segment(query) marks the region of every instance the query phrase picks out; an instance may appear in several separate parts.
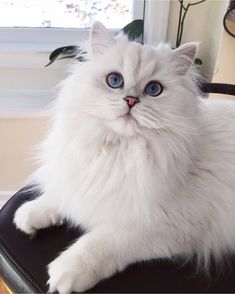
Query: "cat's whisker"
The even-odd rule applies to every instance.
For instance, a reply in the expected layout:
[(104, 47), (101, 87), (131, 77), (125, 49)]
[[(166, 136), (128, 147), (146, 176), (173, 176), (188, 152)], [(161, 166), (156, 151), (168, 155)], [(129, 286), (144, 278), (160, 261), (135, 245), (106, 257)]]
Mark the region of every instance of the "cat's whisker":
[(158, 125), (159, 125), (163, 122), (162, 121), (164, 122), (164, 126), (169, 128), (177, 132), (177, 133), (186, 134), (192, 134), (192, 131), (188, 129), (181, 125), (177, 125), (170, 121), (162, 118), (158, 118), (154, 116), (149, 113), (145, 112), (144, 115), (149, 117), (149, 119), (153, 122), (154, 122)]
[[(171, 143), (169, 144), (173, 146), (173, 147), (179, 151), (180, 149), (177, 147), (179, 146), (181, 147), (181, 151), (183, 150), (182, 154), (187, 156), (187, 151), (186, 153), (185, 147), (177, 138), (177, 136), (173, 135), (172, 132), (169, 132), (169, 128), (168, 130), (164, 125), (163, 127), (160, 123), (160, 128), (161, 128), (160, 130), (164, 130), (168, 135), (164, 135), (166, 136), (164, 137), (167, 143)], [(156, 130), (160, 131), (158, 130), (160, 129), (155, 129), (156, 132)], [(174, 136), (174, 140), (173, 138), (172, 136)], [(176, 140), (177, 144), (175, 142)], [(162, 131), (161, 132), (163, 135)]]
[[(170, 128), (166, 125), (165, 124), (163, 125), (161, 121), (155, 118), (155, 121), (157, 121), (157, 126), (154, 126), (152, 121), (152, 117), (151, 116), (149, 117), (150, 121), (147, 119), (146, 119), (146, 113), (144, 113), (145, 116), (143, 116), (141, 117), (142, 121), (144, 121), (156, 131), (163, 136), (168, 142), (168, 144), (170, 140), (172, 145), (174, 142), (174, 148), (178, 149), (174, 141), (175, 140), (177, 143), (177, 145), (181, 147), (181, 153), (188, 158), (189, 158), (188, 152), (187, 151), (185, 147), (178, 138), (180, 137), (185, 142), (187, 142), (189, 140), (184, 134), (177, 132), (177, 133), (172, 130), (172, 128)], [(163, 129), (166, 133), (170, 134), (170, 136), (164, 136), (163, 132), (162, 133)], [(172, 138), (173, 138), (174, 135), (174, 140)], [(145, 117), (145, 119), (143, 118)]]
[(169, 113), (173, 119), (174, 118), (185, 120), (189, 120), (200, 119), (202, 118), (202, 113), (201, 115), (191, 116), (186, 117), (188, 116), (181, 116), (177, 114), (173, 113), (169, 111)]
[[(155, 128), (152, 126), (153, 130), (159, 135), (164, 138), (164, 142), (169, 146), (172, 151), (174, 151), (176, 150), (178, 154), (178, 156), (182, 156), (181, 155), (186, 158), (191, 160), (185, 147), (182, 143), (180, 143), (178, 139), (174, 136), (174, 141), (172, 138), (172, 133), (169, 134), (169, 130), (166, 127), (159, 124), (157, 128)], [(141, 120), (145, 122), (146, 122), (147, 125), (152, 125), (152, 123), (153, 122), (147, 121), (149, 120), (144, 117), (141, 117)], [(176, 143), (177, 141), (177, 145)]]
[[(164, 109), (166, 109), (167, 115), (168, 115), (172, 118), (173, 122), (175, 120), (180, 120), (182, 119), (183, 123), (186, 120), (190, 120), (201, 119), (203, 115), (201, 114), (189, 116), (181, 116), (177, 113), (176, 115), (175, 111), (174, 106), (175, 105), (169, 104), (168, 105), (166, 101), (164, 104)], [(159, 112), (157, 111), (149, 105), (145, 104), (144, 107), (148, 109), (148, 111), (150, 111), (155, 112), (153, 113), (157, 115), (155, 116), (160, 116), (162, 115), (162, 111)]]
[[(151, 115), (153, 115), (153, 119), (157, 119), (159, 121), (165, 121), (172, 125), (172, 126), (176, 126), (183, 130), (185, 130), (185, 131), (189, 129), (189, 125), (187, 123), (185, 126), (185, 120), (184, 122), (182, 118), (182, 123), (179, 122), (179, 120), (175, 120), (173, 119), (169, 120), (169, 119), (163, 117), (162, 114), (159, 113), (159, 115), (155, 110), (151, 109), (148, 109), (148, 113)], [(184, 127), (187, 126), (187, 128)]]
[(165, 124), (176, 131), (182, 133), (182, 134), (199, 135), (199, 132), (193, 128), (187, 125), (187, 127), (184, 126), (186, 125), (177, 124), (167, 119), (162, 119), (162, 120), (164, 123)]
[[(198, 134), (198, 132), (193, 128), (187, 124), (186, 125), (184, 124), (177, 123), (171, 120), (164, 118), (161, 117), (161, 118), (156, 121), (161, 122), (168, 127), (178, 132), (185, 134)], [(157, 118), (152, 118), (155, 119)]]

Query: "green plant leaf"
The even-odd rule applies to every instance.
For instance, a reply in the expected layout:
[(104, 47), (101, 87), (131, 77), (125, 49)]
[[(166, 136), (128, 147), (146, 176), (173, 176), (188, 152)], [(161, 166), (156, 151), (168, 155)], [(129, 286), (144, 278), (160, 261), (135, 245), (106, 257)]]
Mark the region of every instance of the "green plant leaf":
[[(86, 60), (85, 56), (86, 52), (79, 47), (80, 46), (70, 45), (71, 46), (66, 46), (55, 49), (50, 55), (49, 58), (50, 62), (46, 65), (46, 67), (50, 65), (56, 61), (56, 60), (67, 59), (72, 58), (70, 59), (75, 59), (81, 62), (82, 62)], [(120, 30), (122, 31), (127, 35), (129, 40), (133, 41), (135, 40), (143, 35), (144, 23), (142, 19), (137, 19), (128, 24), (122, 29)]]
[(126, 25), (121, 31), (123, 31), (128, 37), (128, 39), (132, 41), (135, 40), (143, 35), (144, 24), (142, 19), (137, 19)]
[(56, 60), (66, 59), (70, 58), (73, 59), (73, 58), (78, 60), (79, 61), (85, 61), (85, 57), (83, 56), (87, 53), (78, 46), (72, 45), (70, 46), (66, 46), (55, 49), (50, 55), (49, 58), (50, 62), (46, 65), (46, 67), (50, 65)]

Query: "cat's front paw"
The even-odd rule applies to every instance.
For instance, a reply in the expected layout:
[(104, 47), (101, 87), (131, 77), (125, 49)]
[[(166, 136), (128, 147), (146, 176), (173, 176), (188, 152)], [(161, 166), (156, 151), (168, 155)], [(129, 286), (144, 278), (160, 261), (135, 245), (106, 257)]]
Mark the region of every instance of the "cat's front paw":
[(43, 204), (37, 199), (36, 200), (30, 201), (24, 204), (20, 207), (18, 209), (15, 214), (14, 218), (14, 222), (17, 228), (27, 234), (34, 234), (37, 230), (58, 224), (62, 224), (62, 220), (59, 218), (57, 212)]
[(87, 263), (84, 258), (71, 255), (69, 255), (65, 252), (63, 253), (48, 266), (49, 280), (48, 279), (49, 288), (49, 292), (53, 292), (57, 291), (60, 293), (70, 293), (74, 291), (79, 292), (83, 292), (95, 285), (99, 281), (97, 273), (94, 269), (91, 264)]

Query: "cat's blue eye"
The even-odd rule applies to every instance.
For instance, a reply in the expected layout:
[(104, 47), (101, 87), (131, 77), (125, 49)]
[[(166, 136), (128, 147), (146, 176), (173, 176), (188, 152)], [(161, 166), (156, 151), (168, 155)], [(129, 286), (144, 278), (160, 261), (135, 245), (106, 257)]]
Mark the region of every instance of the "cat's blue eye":
[(107, 76), (106, 81), (108, 85), (112, 88), (121, 88), (123, 86), (124, 82), (122, 75), (119, 73), (114, 73), (116, 72), (112, 73), (111, 73)]
[(145, 89), (145, 93), (151, 96), (155, 96), (153, 97), (160, 95), (163, 89), (161, 84), (159, 82), (155, 81), (151, 81), (146, 85)]

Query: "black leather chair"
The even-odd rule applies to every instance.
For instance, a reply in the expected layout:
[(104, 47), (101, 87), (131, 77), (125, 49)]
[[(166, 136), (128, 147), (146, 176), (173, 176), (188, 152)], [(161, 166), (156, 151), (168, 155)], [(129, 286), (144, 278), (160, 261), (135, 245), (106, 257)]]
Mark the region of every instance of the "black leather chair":
[[(47, 283), (47, 265), (64, 249), (74, 240), (80, 237), (83, 232), (78, 228), (70, 228), (65, 225), (41, 230), (32, 238), (31, 238), (15, 228), (13, 221), (13, 217), (16, 210), (23, 202), (28, 201), (40, 196), (40, 191), (29, 191), (26, 187), (14, 195), (5, 205), (0, 212), (0, 275), (13, 292), (22, 293), (44, 293), (48, 291)], [(141, 292), (145, 293), (156, 292), (174, 293), (178, 292), (185, 293), (218, 293), (222, 292), (235, 293), (235, 255), (227, 258), (223, 264), (216, 264), (212, 262), (210, 268), (210, 275), (201, 271), (197, 270), (196, 263), (193, 258), (187, 262), (179, 257), (172, 260), (164, 259), (141, 263), (131, 265), (122, 272), (117, 274), (110, 278), (101, 282), (93, 288), (88, 291), (94, 293), (101, 292), (105, 293), (136, 292)], [(219, 87), (219, 91), (228, 94), (235, 95), (235, 85), (226, 85), (223, 90), (223, 85)], [(209, 92), (209, 87), (213, 88), (211, 84), (204, 85), (200, 88), (205, 92)], [(228, 91), (228, 88), (234, 92)]]

